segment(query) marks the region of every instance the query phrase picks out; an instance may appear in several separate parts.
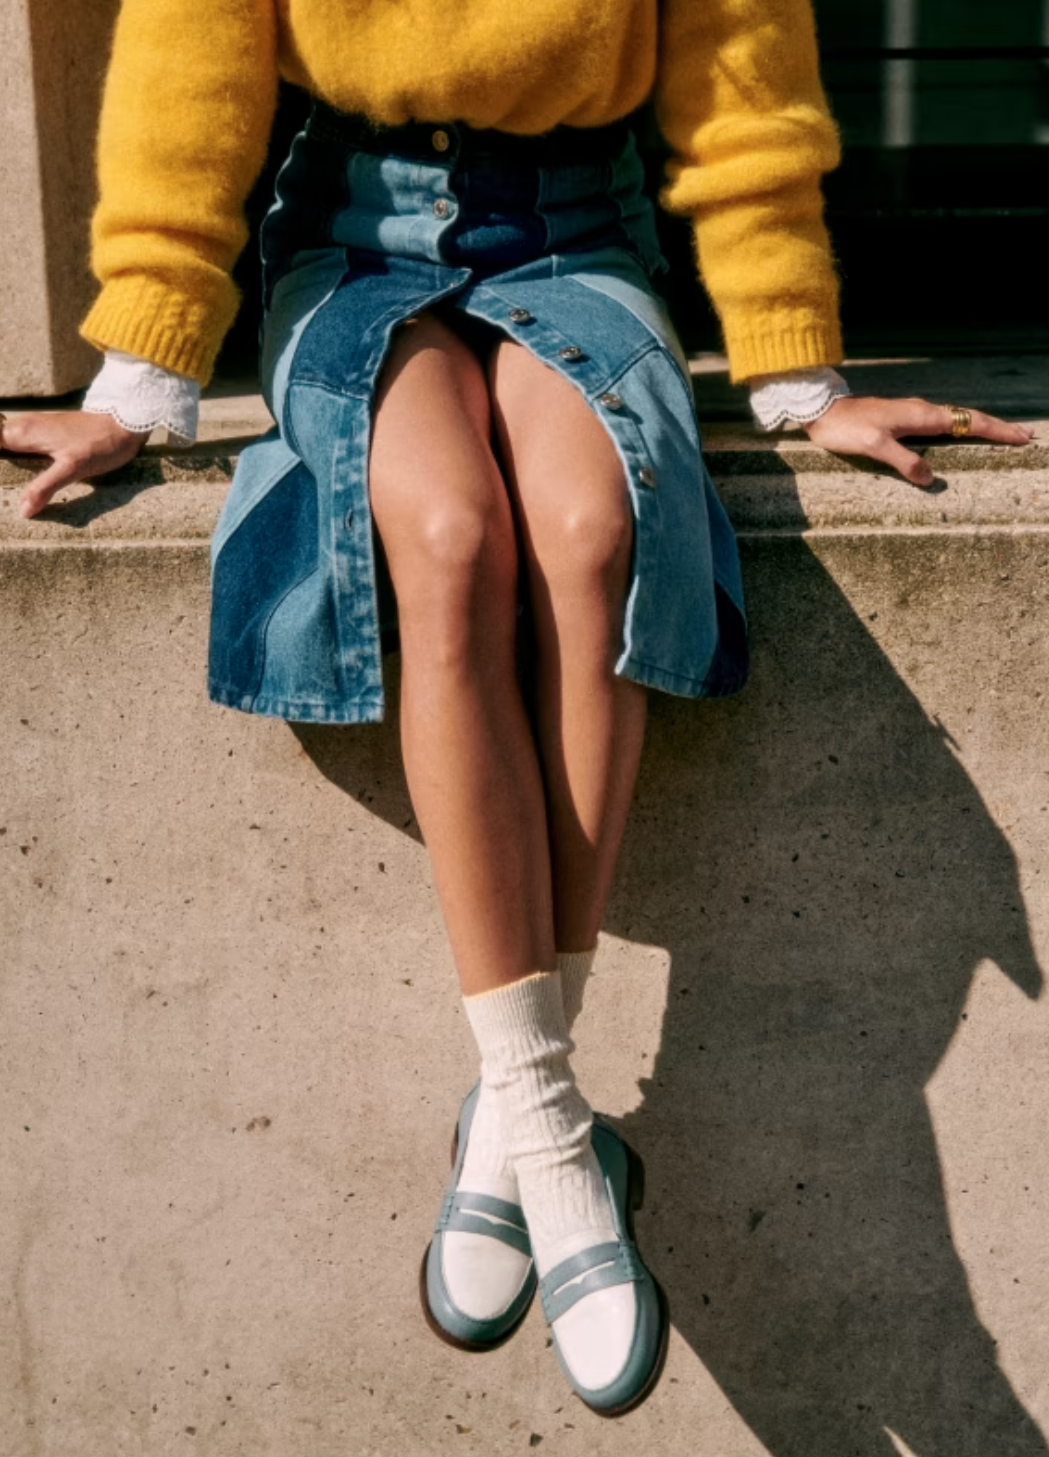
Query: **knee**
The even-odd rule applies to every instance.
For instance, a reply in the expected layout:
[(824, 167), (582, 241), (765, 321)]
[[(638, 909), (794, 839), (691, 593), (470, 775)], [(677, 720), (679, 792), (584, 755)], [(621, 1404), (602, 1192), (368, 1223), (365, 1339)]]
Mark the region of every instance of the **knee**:
[(476, 598), (513, 592), (516, 574), (516, 549), (508, 504), (496, 501), (482, 504), (453, 501), (435, 504), (422, 513), (416, 529), (412, 552), (412, 581), (407, 589), (412, 598), (423, 602), (429, 607), (467, 605)]
[(433, 588), (457, 595), (502, 577), (513, 558), (513, 539), (509, 515), (492, 504), (478, 505), (455, 502), (433, 507), (425, 512), (419, 524), (415, 550)]
[(513, 528), (508, 509), (454, 502), (428, 507), (416, 525), (410, 546), (391, 565), (402, 623), (427, 641), (429, 651), (438, 659), (467, 652), (472, 641), (490, 640), (492, 633), (512, 631), (515, 609), (517, 563)]
[(557, 513), (556, 519), (546, 525), (541, 553), (545, 575), (551, 583), (569, 589), (574, 587), (605, 586), (625, 576), (629, 565), (633, 536), (633, 519), (626, 501), (611, 508), (605, 503), (569, 504)]

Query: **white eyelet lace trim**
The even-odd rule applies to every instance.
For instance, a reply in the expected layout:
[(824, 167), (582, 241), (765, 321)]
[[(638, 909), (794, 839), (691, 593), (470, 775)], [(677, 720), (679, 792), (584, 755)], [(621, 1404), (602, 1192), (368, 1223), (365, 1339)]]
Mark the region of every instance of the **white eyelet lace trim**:
[(85, 412), (111, 415), (123, 428), (133, 431), (150, 431), (163, 427), (186, 444), (195, 440), (198, 427), (200, 388), (197, 382), (120, 351), (108, 350), (101, 370), (88, 390), (81, 407)]
[(851, 393), (848, 384), (833, 368), (822, 366), (756, 377), (751, 383), (750, 406), (761, 428), (767, 431), (775, 429), (787, 422), (800, 426), (818, 419), (836, 400)]
[[(197, 438), (200, 390), (197, 382), (118, 350), (108, 350), (103, 367), (86, 394), (81, 408), (86, 412), (112, 415), (125, 430), (146, 432), (162, 427), (188, 444)], [(762, 430), (771, 431), (788, 421), (799, 426), (819, 418), (836, 400), (851, 393), (847, 382), (832, 368), (825, 366), (757, 377), (751, 384), (750, 405)]]

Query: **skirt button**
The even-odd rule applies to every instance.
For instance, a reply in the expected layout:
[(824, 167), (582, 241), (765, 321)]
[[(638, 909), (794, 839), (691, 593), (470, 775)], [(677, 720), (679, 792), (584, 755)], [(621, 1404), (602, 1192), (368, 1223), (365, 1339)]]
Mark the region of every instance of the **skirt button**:
[(642, 467), (638, 473), (638, 478), (641, 484), (649, 488), (655, 488), (656, 484), (656, 477), (654, 471), (648, 467)]
[(579, 346), (573, 345), (563, 347), (558, 351), (561, 358), (569, 362), (574, 362), (580, 360), (583, 356), (583, 351)]
[(512, 322), (519, 324), (525, 324), (533, 322), (533, 316), (527, 309), (519, 307), (515, 307), (509, 310), (508, 317)]
[(450, 145), (450, 139), (448, 133), (442, 129), (438, 129), (433, 132), (431, 140), (435, 150), (442, 153), (448, 150)]
[(448, 201), (442, 198), (438, 198), (433, 204), (433, 214), (440, 219), (445, 219), (449, 217), (451, 209)]
[(623, 408), (623, 401), (621, 397), (614, 393), (603, 393), (599, 398), (599, 403), (609, 410), (617, 411)]

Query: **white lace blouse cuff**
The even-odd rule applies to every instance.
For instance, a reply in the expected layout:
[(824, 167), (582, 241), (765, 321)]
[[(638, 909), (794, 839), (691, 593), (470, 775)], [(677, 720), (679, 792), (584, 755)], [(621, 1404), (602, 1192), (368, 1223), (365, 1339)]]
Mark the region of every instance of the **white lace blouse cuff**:
[(768, 431), (790, 422), (795, 425), (810, 423), (821, 416), (835, 400), (851, 393), (848, 384), (833, 368), (822, 366), (754, 377), (751, 382), (750, 405), (761, 428)]
[(163, 427), (186, 443), (191, 443), (197, 436), (200, 388), (197, 382), (121, 351), (107, 350), (102, 368), (88, 390), (81, 407), (87, 412), (112, 415), (126, 430), (149, 431)]

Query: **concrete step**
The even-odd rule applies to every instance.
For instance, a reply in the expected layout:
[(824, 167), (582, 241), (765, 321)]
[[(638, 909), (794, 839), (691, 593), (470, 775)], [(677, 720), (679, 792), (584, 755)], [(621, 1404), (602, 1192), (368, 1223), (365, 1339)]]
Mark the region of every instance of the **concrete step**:
[[(728, 384), (727, 361), (720, 355), (701, 355), (690, 361), (708, 465), (739, 530), (934, 528), (1037, 524), (1042, 520), (1049, 456), (1049, 355), (1033, 354), (850, 360), (844, 367), (854, 392), (969, 401), (992, 413), (1041, 427), (1034, 443), (1019, 449), (991, 445), (977, 440), (937, 441), (919, 447), (940, 478), (931, 491), (919, 492), (865, 460), (827, 456), (800, 433), (760, 434), (750, 419), (745, 388)], [(68, 534), (208, 535), (240, 448), (272, 426), (272, 419), (252, 380), (217, 380), (202, 400), (200, 442), (188, 449), (168, 447), (160, 431), (139, 459), (95, 494), (83, 487), (61, 514), (25, 527), (3, 515), (0, 528), (6, 539), (49, 540), (72, 539)], [(17, 486), (31, 478), (37, 462), (0, 456), (0, 487)], [(142, 506), (134, 504), (142, 487), (178, 482), (182, 489)], [(0, 403), (10, 416), (28, 408), (69, 407), (73, 400)], [(120, 511), (118, 520), (101, 519), (112, 507)]]
[[(918, 490), (867, 459), (833, 457), (798, 434), (763, 435), (736, 423), (716, 422), (703, 427), (705, 459), (736, 528), (744, 531), (860, 528), (880, 529), (1039, 525), (1049, 513), (1049, 421), (1029, 420), (1040, 433), (1027, 447), (1007, 447), (974, 440), (939, 442), (918, 447), (939, 478), (930, 490)], [(22, 522), (14, 508), (16, 493), (40, 468), (32, 457), (0, 456), (0, 532), (5, 540), (71, 540), (84, 533), (91, 537), (209, 536), (241, 448), (272, 423), (259, 397), (237, 402), (236, 412), (211, 415), (204, 438), (188, 449), (150, 443), (136, 461), (103, 483), (71, 489), (61, 507), (32, 522)], [(163, 485), (178, 486), (178, 491), (144, 492)]]

